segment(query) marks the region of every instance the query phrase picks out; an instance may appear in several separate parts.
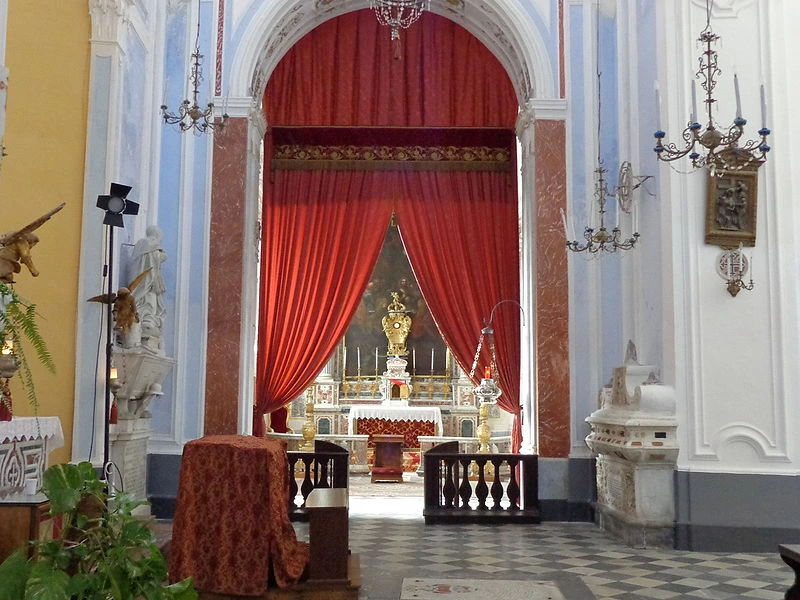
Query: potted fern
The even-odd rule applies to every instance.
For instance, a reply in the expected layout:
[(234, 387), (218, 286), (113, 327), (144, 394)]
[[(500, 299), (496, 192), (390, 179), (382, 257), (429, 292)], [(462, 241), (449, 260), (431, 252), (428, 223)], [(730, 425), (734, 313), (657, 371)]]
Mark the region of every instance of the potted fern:
[[(50, 372), (55, 373), (54, 361), (38, 328), (36, 306), (32, 303), (24, 301), (8, 283), (0, 281), (0, 343), (2, 343), (2, 356), (0, 360), (0, 370), (6, 378), (18, 368), (21, 382), (28, 400), (36, 413), (38, 409), (38, 402), (32, 374), (24, 346), (29, 344), (40, 363)], [(9, 413), (11, 408), (7, 406)]]
[(155, 536), (146, 523), (130, 514), (141, 502), (133, 502), (127, 494), (120, 494), (112, 498), (108, 496), (106, 482), (101, 481), (90, 462), (76, 464), (61, 464), (50, 467), (44, 472), (42, 490), (50, 501), (52, 516), (61, 526), (51, 539), (32, 542), (31, 559), (19, 550), (0, 564), (0, 600), (196, 600), (197, 596), (191, 578), (167, 586), (167, 562), (155, 543)]

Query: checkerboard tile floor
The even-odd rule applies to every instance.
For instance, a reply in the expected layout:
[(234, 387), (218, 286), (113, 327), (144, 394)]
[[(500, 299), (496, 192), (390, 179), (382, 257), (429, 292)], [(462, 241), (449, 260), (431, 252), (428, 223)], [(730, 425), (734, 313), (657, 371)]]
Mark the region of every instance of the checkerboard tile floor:
[[(793, 573), (779, 558), (777, 550), (773, 553), (708, 553), (628, 548), (590, 523), (548, 523), (530, 526), (520, 525), (485, 526), (479, 525), (424, 525), (421, 499), (407, 498), (350, 500), (350, 548), (360, 556), (362, 581), (360, 600), (398, 600), (404, 578), (436, 578), (549, 581), (555, 582), (566, 600), (644, 600), (685, 598), (722, 600), (733, 599), (781, 599), (793, 580)], [(502, 585), (497, 596), (488, 600), (502, 600)]]

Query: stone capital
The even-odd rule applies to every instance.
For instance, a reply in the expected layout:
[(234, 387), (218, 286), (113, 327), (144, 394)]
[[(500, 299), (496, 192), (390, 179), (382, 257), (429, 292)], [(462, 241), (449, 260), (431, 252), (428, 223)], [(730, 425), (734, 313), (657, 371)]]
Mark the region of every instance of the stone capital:
[(114, 42), (119, 43), (119, 38), (121, 31), (121, 26), (127, 19), (127, 14), (130, 6), (134, 5), (137, 0), (89, 0), (89, 11), (91, 16), (92, 26), (92, 41), (109, 42)]

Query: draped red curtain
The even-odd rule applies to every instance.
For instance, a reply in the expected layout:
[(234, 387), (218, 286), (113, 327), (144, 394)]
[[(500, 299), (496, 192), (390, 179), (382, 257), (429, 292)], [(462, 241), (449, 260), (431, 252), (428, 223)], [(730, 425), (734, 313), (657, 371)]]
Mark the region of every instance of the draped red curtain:
[(362, 171), (280, 171), (275, 174), (274, 184), (267, 186), (263, 225), (259, 337), (253, 434), (264, 435), (263, 415), (280, 408), (301, 394), (315, 378), (343, 336), (357, 306), (379, 254), (391, 214), (391, 205), (374, 186), (375, 180)]
[[(376, 261), (390, 211), (387, 194), (392, 195), (407, 253), (436, 323), (460, 364), (469, 370), (482, 324), (498, 301), (519, 299), (517, 195), (514, 178), (509, 173), (340, 171), (277, 172), (265, 191), (260, 329), (256, 389), (256, 433), (261, 430), (261, 415), (293, 399), (315, 378), (343, 334)], [(371, 10), (361, 10), (327, 21), (301, 39), (274, 69), (263, 98), (267, 120), (272, 126), (379, 127), (498, 127), (513, 130), (518, 108), (514, 89), (501, 64), (481, 42), (454, 22), (427, 11), (413, 27), (403, 31), (402, 58), (396, 61), (388, 30), (378, 24)], [(515, 415), (514, 449), (519, 448), (519, 311), (507, 302), (494, 315), (502, 388), (501, 406)], [(319, 248), (304, 250), (302, 245), (330, 233), (333, 250), (344, 253), (335, 262)], [(308, 207), (291, 219), (282, 206), (293, 202)], [(316, 284), (325, 289), (325, 301), (312, 289)], [(334, 224), (327, 211), (338, 210)], [(358, 265), (349, 261), (360, 252)]]
[(502, 127), (513, 129), (518, 109), (515, 92), (507, 75), (496, 57), (474, 36), (454, 22), (429, 12), (410, 28), (402, 32), (403, 57), (395, 61), (389, 30), (379, 25), (372, 10), (366, 9), (349, 13), (323, 23), (303, 37), (279, 63), (270, 77), (264, 99), (265, 111), (270, 125), (337, 126), (470, 127)]
[[(516, 190), (507, 173), (421, 172), (403, 174), (399, 186), (402, 190), (396, 209), (400, 234), (422, 293), (442, 336), (462, 368), (469, 374), (480, 333), (495, 304), (509, 299), (497, 308), (492, 321), (495, 337), (499, 384), (503, 392), (497, 405), (515, 416), (512, 432), (512, 450), (518, 451), (521, 441), (519, 394), (520, 360), (519, 262)], [(489, 362), (488, 349), (484, 347), (475, 376), (476, 384)]]

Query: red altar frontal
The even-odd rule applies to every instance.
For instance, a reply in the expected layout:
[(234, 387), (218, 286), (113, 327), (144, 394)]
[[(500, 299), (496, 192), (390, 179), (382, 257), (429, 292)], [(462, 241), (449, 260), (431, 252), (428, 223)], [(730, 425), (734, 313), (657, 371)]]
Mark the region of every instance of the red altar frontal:
[[(404, 448), (419, 448), (418, 436), (428, 436), (441, 435), (443, 430), (441, 412), (438, 407), (355, 406), (350, 409), (348, 420), (348, 434), (366, 434), (371, 436), (377, 434), (383, 434), (404, 435)], [(371, 439), (368, 445), (373, 446)]]

